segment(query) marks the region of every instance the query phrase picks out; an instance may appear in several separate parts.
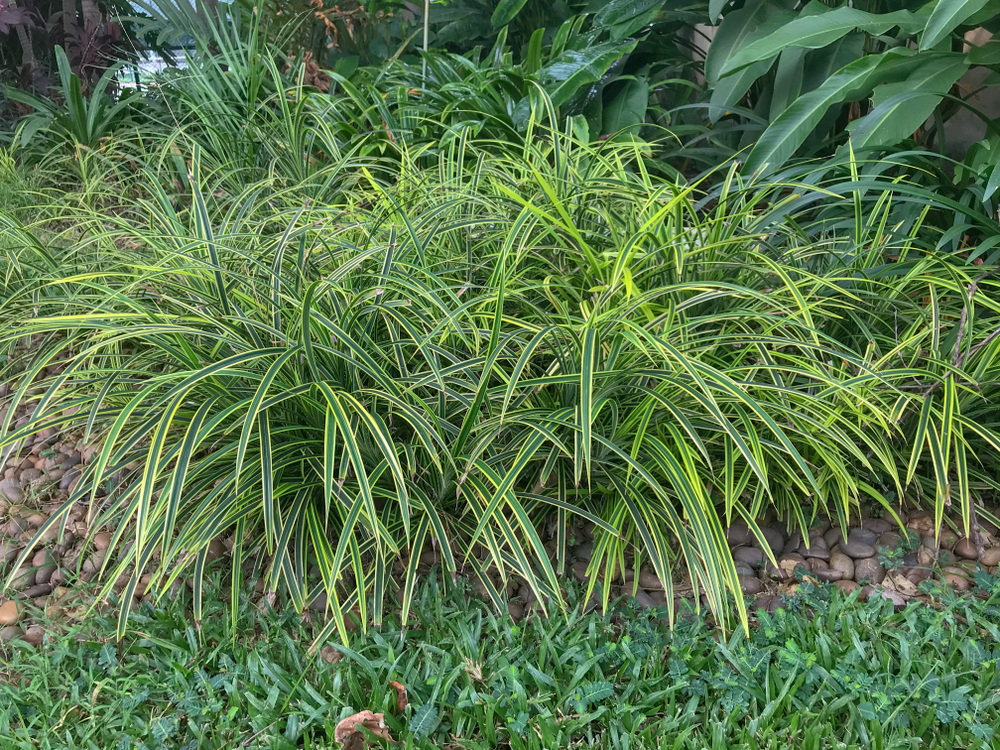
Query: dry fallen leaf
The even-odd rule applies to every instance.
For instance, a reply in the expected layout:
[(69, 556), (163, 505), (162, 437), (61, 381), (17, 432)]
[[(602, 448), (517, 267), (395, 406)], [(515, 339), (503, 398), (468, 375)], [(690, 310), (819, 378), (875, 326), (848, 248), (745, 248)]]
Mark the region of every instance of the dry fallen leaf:
[(927, 548), (922, 545), (919, 546), (917, 552), (917, 557), (918, 565), (922, 567), (929, 567), (935, 562), (935, 558), (932, 552)]
[(389, 681), (389, 684), (397, 690), (397, 713), (403, 713), (407, 705), (407, 691), (405, 686), (396, 681)]
[(908, 523), (908, 528), (924, 536), (933, 535), (935, 530), (935, 526), (934, 519), (928, 516), (913, 519)]
[(902, 574), (895, 574), (888, 577), (893, 588), (901, 594), (908, 597), (913, 596), (919, 593), (919, 588), (911, 581)]
[(800, 565), (800, 561), (793, 558), (786, 558), (779, 560), (779, 567), (786, 575), (786, 577), (793, 577), (795, 568)]
[(334, 737), (335, 741), (341, 743), (344, 750), (363, 750), (371, 746), (363, 732), (359, 730), (358, 725), (370, 731), (379, 737), (384, 738), (395, 745), (395, 741), (390, 736), (384, 720), (384, 714), (365, 710), (344, 719), (336, 725)]
[(330, 645), (327, 645), (320, 650), (320, 655), (323, 660), (331, 664), (335, 664), (341, 661), (343, 657), (342, 652)]

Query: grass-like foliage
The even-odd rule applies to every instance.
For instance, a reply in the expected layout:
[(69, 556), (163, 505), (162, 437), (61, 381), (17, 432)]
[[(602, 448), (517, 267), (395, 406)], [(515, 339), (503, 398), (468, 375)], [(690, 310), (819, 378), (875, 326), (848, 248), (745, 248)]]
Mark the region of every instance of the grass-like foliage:
[[(141, 188), (151, 197), (118, 216), (69, 212), (83, 239), (57, 251), (12, 218), (5, 219), (10, 279), (3, 342), (9, 348), (31, 336), (28, 354), (9, 366), (12, 387), (0, 448), (48, 426), (100, 447), (67, 502), (38, 533), (63, 524), (74, 502), (91, 501), (95, 525), (115, 525), (108, 581), (131, 574), (126, 603), (147, 571), (162, 588), (194, 572), (194, 620), (203, 621), (202, 573), (213, 539), (234, 534), (233, 591), (245, 568), (264, 565), (268, 584), (300, 609), (326, 592), (334, 626), (346, 640), (344, 613), (356, 608), (363, 622), (381, 623), (386, 589), (401, 585), (404, 622), (416, 581), (419, 552), (432, 543), (440, 549), (447, 586), (457, 572), (475, 576), (499, 608), (510, 577), (524, 578), (546, 606), (559, 610), (571, 516), (597, 526), (592, 569), (601, 572), (603, 601), (626, 553), (650, 564), (667, 587), (685, 575), (721, 617), (740, 585), (723, 534), (724, 523), (741, 519), (763, 540), (755, 521), (770, 507), (803, 529), (820, 512), (846, 523), (865, 502), (885, 507), (906, 491), (961, 508), (966, 528), (974, 518), (973, 494), (996, 484), (997, 418), (987, 407), (997, 388), (997, 283), (980, 269), (923, 247), (918, 220), (903, 231), (888, 224), (890, 190), (865, 214), (860, 194), (824, 197), (845, 206), (849, 228), (812, 226), (809, 209), (788, 213), (804, 186), (741, 187), (731, 172), (711, 197), (647, 173), (640, 150), (629, 145), (584, 146), (557, 132), (534, 128), (521, 149), (457, 137), (418, 157), (403, 147), (390, 159), (344, 157), (300, 184), (270, 178), (231, 193), (229, 174), (206, 173), (198, 147), (183, 164), (187, 194), (150, 172)], [(27, 424), (15, 422), (25, 403), (33, 416)]]
[[(293, 613), (261, 615), (243, 599), (234, 629), (217, 600), (199, 633), (186, 617), (187, 595), (160, 608), (145, 603), (132, 617), (135, 632), (117, 646), (114, 623), (98, 618), (64, 635), (53, 635), (43, 649), (15, 645), (0, 672), (0, 730), (8, 748), (105, 747), (332, 749), (336, 723), (364, 709), (383, 714), (388, 733), (402, 747), (514, 748), (528, 750), (576, 746), (652, 749), (795, 748), (965, 748), (981, 750), (995, 746), (1000, 719), (997, 709), (997, 580), (984, 575), (979, 599), (940, 599), (936, 609), (918, 604), (894, 615), (889, 601), (846, 599), (832, 585), (817, 589), (806, 585), (775, 614), (761, 614), (749, 636), (740, 630), (720, 642), (716, 629), (698, 618), (683, 618), (671, 633), (651, 610), (635, 612), (625, 603), (606, 618), (596, 614), (534, 619), (518, 625), (459, 590), (446, 596), (432, 580), (419, 589), (405, 636), (395, 617), (350, 645), (310, 651), (311, 628)], [(396, 683), (406, 688), (405, 705), (401, 711)]]

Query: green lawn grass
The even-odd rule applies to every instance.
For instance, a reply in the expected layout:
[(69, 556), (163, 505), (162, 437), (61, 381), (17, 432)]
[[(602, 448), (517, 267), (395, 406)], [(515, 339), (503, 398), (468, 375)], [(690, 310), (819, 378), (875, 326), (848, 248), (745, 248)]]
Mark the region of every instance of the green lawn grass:
[[(587, 747), (630, 748), (990, 748), (998, 741), (1000, 584), (981, 574), (976, 598), (957, 598), (938, 591), (937, 606), (914, 605), (894, 614), (891, 603), (843, 598), (835, 588), (805, 585), (775, 614), (760, 613), (748, 638), (741, 629), (724, 639), (699, 616), (682, 617), (672, 633), (658, 619), (656, 610), (635, 611), (625, 601), (606, 617), (596, 613), (530, 618), (519, 625), (463, 592), (445, 596), (433, 581), (424, 584), (404, 634), (393, 621), (334, 649), (310, 654), (314, 625), (297, 616), (242, 605), (236, 633), (223, 603), (207, 605), (200, 633), (192, 626), (183, 599), (158, 608), (142, 604), (127, 638), (116, 648), (114, 623), (96, 616), (36, 649), (26, 645), (8, 646), (0, 679), (0, 747), (13, 748), (333, 748), (337, 721), (364, 709), (381, 712), (398, 747), (539, 748)], [(399, 714), (393, 679), (406, 687), (409, 705)]]

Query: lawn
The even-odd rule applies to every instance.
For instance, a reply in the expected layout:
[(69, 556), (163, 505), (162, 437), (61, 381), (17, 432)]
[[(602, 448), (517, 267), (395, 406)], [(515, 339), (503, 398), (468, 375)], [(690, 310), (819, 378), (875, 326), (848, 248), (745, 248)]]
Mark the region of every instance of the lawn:
[(129, 635), (117, 642), (114, 621), (101, 616), (57, 625), (42, 646), (11, 646), (0, 674), (0, 727), (5, 748), (330, 748), (339, 722), (364, 710), (381, 715), (388, 735), (404, 747), (545, 748), (588, 746), (607, 748), (989, 748), (1000, 725), (1000, 673), (998, 669), (1000, 580), (983, 574), (970, 598), (937, 589), (933, 606), (914, 604), (898, 613), (887, 600), (859, 601), (857, 593), (844, 597), (834, 585), (803, 586), (774, 612), (756, 612), (748, 635), (741, 629), (724, 636), (702, 616), (689, 611), (669, 630), (659, 609), (642, 609), (625, 599), (606, 614), (580, 612), (576, 586), (567, 593), (571, 608), (564, 616), (532, 616), (517, 624), (462, 588), (448, 596), (432, 580), (422, 586), (403, 633), (395, 616), (349, 642), (310, 649), (320, 615), (281, 613), (242, 602), (234, 630), (224, 604), (210, 604), (199, 631), (189, 620), (187, 595), (157, 607), (145, 603), (133, 614)]

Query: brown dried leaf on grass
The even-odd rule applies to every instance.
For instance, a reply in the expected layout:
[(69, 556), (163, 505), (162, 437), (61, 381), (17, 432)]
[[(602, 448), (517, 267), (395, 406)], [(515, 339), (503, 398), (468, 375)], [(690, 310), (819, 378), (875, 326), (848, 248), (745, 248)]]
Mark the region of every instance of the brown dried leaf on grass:
[(906, 597), (911, 597), (920, 593), (919, 587), (903, 575), (899, 574), (890, 574), (883, 582), (883, 587), (892, 589)]
[(320, 655), (323, 660), (331, 664), (335, 664), (341, 661), (343, 657), (342, 652), (331, 645), (327, 645), (320, 650)]
[(384, 714), (365, 710), (344, 719), (337, 724), (334, 735), (335, 742), (341, 743), (344, 750), (363, 750), (373, 746), (359, 727), (363, 727), (377, 736), (395, 744), (387, 729), (384, 719)]
[(403, 713), (407, 705), (407, 691), (405, 686), (396, 681), (389, 681), (389, 684), (397, 691), (397, 700), (396, 705), (398, 713)]

